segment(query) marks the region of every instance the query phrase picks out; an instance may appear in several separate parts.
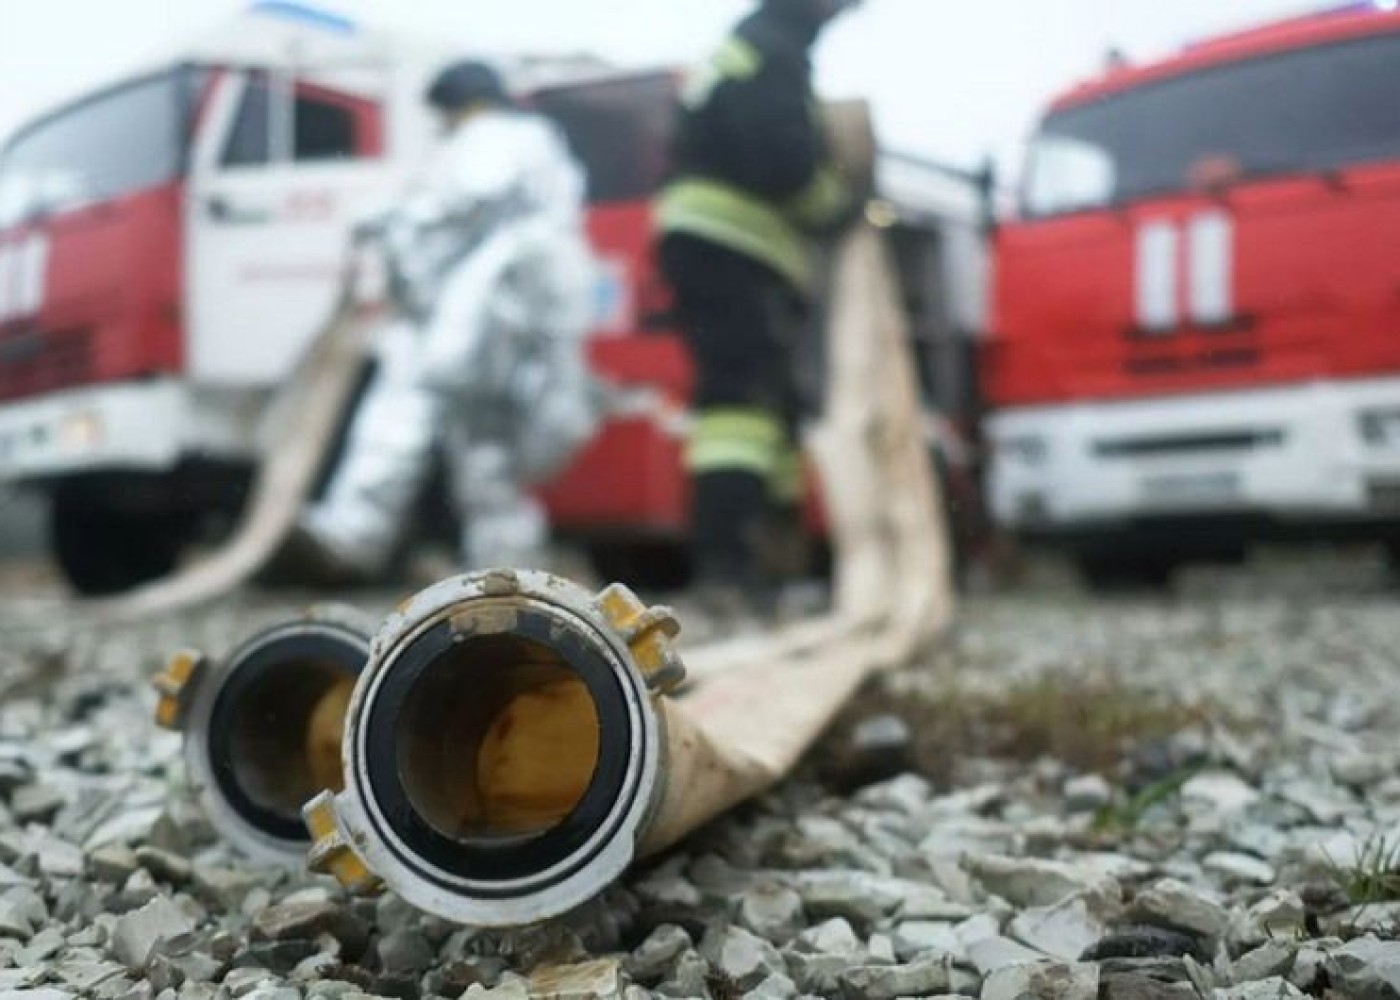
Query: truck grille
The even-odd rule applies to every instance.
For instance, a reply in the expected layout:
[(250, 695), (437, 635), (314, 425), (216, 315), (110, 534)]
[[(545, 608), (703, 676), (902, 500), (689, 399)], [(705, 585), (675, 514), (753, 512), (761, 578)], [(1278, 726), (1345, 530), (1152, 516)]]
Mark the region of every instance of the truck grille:
[(1134, 458), (1196, 453), (1214, 453), (1247, 452), (1279, 447), (1286, 442), (1285, 432), (1277, 430), (1227, 432), (1111, 439), (1102, 439), (1093, 443), (1094, 453), (1101, 458)]
[(86, 328), (51, 332), (21, 328), (0, 335), (0, 400), (11, 400), (87, 384), (93, 380), (92, 331)]

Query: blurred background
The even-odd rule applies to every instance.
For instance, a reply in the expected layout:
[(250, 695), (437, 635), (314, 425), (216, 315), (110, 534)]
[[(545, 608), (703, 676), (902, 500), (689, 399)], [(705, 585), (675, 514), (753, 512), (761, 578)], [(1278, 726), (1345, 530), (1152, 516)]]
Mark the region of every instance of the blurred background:
[[(814, 61), (821, 94), (869, 101), (882, 149), (872, 219), (890, 229), (928, 398), (930, 442), (951, 501), (961, 559), (993, 564), (1008, 541), (1048, 542), (1071, 555), (1093, 582), (1160, 583), (1190, 559), (1239, 559), (1256, 540), (1360, 541), (1400, 551), (1400, 397), (1394, 208), (1400, 120), (1390, 107), (1400, 46), (1394, 0), (1342, 4), (1275, 0), (1072, 0), (936, 6), (928, 0), (873, 0), (825, 34)], [(267, 395), (329, 312), (349, 234), (370, 190), (396, 183), (427, 155), (432, 123), (407, 107), (433, 69), (452, 53), (489, 56), (510, 67), (511, 86), (562, 126), (590, 179), (592, 246), (602, 263), (592, 363), (616, 387), (651, 390), (679, 421), (690, 391), (685, 358), (668, 334), (668, 292), (649, 255), (647, 203), (666, 177), (666, 141), (678, 70), (703, 59), (752, 5), (741, 0), (617, 0), (601, 9), (572, 0), (274, 3), (53, 0), (9, 7), (0, 39), (0, 136), (19, 136), (0, 162), (0, 558), (25, 564), (50, 551), (80, 591), (111, 592), (170, 571), (190, 549), (225, 538), (248, 491), (247, 453)], [(546, 493), (556, 528), (581, 544), (600, 572), (669, 586), (686, 578), (678, 436), (651, 410), (652, 426), (623, 414)], [(165, 99), (126, 85), (154, 71), (191, 117), (175, 148), (163, 149), (137, 127), (155, 112), (105, 98)], [(173, 201), (138, 220), (125, 200), (164, 185)], [(163, 538), (135, 555), (113, 540)]]
[[(1048, 97), (1074, 81), (1097, 72), (1111, 49), (1138, 60), (1162, 55), (1190, 42), (1246, 25), (1337, 6), (1306, 0), (1236, 0), (1229, 4), (1184, 0), (1166, 6), (1143, 0), (1064, 0), (1052, 6), (1028, 0), (946, 7), (923, 0), (880, 0), (832, 29), (819, 54), (818, 80), (827, 93), (868, 97), (875, 103), (881, 135), (891, 146), (969, 167), (991, 154), (1009, 171), (1018, 168), (1020, 146)], [(455, 41), (471, 51), (590, 53), (627, 66), (688, 65), (703, 57), (751, 4), (743, 0), (615, 0), (601, 17), (596, 7), (567, 0), (520, 0), (507, 6), (434, 0), (391, 3), (362, 0), (317, 5), (356, 20)], [(235, 0), (131, 0), (105, 5), (73, 0), (9, 9), (0, 48), (6, 83), (0, 95), (0, 135), (51, 104), (149, 62), (244, 8)]]

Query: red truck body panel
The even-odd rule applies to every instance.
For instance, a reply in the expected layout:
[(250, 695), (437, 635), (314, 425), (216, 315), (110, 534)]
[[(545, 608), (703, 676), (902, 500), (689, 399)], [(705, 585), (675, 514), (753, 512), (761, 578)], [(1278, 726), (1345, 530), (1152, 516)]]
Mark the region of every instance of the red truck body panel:
[(0, 401), (11, 401), (59, 390), (179, 372), (184, 359), (180, 309), (182, 281), (182, 184), (171, 184), (65, 212), (0, 233), (0, 251), (21, 247), (34, 238), (46, 242), (47, 263), (42, 306), (37, 313), (0, 322)]
[[(1224, 178), (1218, 185), (1181, 183), (1182, 190), (1134, 198), (1110, 206), (1009, 222), (997, 233), (993, 331), (981, 374), (987, 398), (997, 408), (1171, 396), (1400, 373), (1400, 157), (1372, 159), (1332, 169)], [(1370, 10), (1303, 18), (1200, 45), (1160, 65), (1115, 71), (1096, 83), (1078, 88), (1053, 105), (1052, 116), (1085, 108), (1172, 80), (1304, 48), (1400, 33), (1400, 16)], [(1164, 226), (1183, 234), (1194, 220), (1207, 216), (1225, 219), (1230, 231), (1228, 279), (1232, 311), (1223, 321), (1203, 324), (1190, 319), (1187, 278), (1178, 278), (1175, 307), (1182, 319), (1168, 330), (1143, 330), (1139, 319), (1140, 237), (1146, 226)], [(1175, 274), (1189, 276), (1192, 266), (1185, 238), (1176, 243)]]

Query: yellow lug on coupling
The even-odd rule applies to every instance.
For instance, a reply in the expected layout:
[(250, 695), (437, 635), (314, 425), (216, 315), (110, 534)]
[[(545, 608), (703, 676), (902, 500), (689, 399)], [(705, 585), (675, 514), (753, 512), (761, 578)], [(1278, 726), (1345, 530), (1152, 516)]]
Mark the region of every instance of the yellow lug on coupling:
[(335, 795), (329, 791), (320, 793), (302, 809), (305, 824), (313, 839), (307, 859), (307, 866), (311, 871), (333, 877), (346, 890), (356, 894), (367, 894), (379, 891), (383, 884), (368, 868), (341, 831), (335, 808)]
[(671, 608), (665, 606), (647, 607), (633, 591), (621, 584), (613, 584), (597, 596), (596, 603), (603, 616), (621, 636), (631, 652), (635, 663), (652, 691), (663, 694), (676, 690), (684, 681), (686, 673), (684, 664), (672, 641), (680, 635), (680, 623)]
[(154, 677), (152, 683), (159, 696), (156, 709), (156, 723), (166, 730), (180, 730), (184, 728), (188, 709), (200, 678), (206, 670), (207, 658), (196, 650), (181, 650), (171, 656), (163, 670)]

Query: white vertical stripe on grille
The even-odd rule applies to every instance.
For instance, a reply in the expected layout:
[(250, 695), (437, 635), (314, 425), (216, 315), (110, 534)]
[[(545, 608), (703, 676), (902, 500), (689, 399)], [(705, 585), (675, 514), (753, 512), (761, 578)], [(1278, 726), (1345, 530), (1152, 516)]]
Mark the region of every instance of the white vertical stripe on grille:
[(44, 303), (49, 253), (49, 239), (43, 234), (34, 234), (25, 244), (20, 252), (20, 259), (18, 264), (17, 299), (19, 315), (30, 316), (40, 312)]
[(1136, 258), (1136, 315), (1138, 326), (1147, 331), (1165, 332), (1179, 326), (1177, 263), (1179, 235), (1175, 226), (1167, 222), (1152, 222), (1140, 228), (1137, 235)]
[(11, 284), (10, 279), (11, 268), (10, 263), (14, 258), (14, 252), (7, 246), (0, 246), (0, 321), (10, 318), (10, 314), (14, 311), (14, 293), (10, 289)]
[(1189, 300), (1191, 317), (1194, 322), (1205, 325), (1217, 325), (1227, 322), (1234, 314), (1233, 286), (1234, 282), (1233, 251), (1234, 234), (1232, 220), (1225, 212), (1214, 210), (1195, 215), (1189, 226), (1190, 274)]
[(9, 245), (0, 245), (0, 321), (10, 318), (18, 312), (16, 287), (18, 255), (17, 248)]

